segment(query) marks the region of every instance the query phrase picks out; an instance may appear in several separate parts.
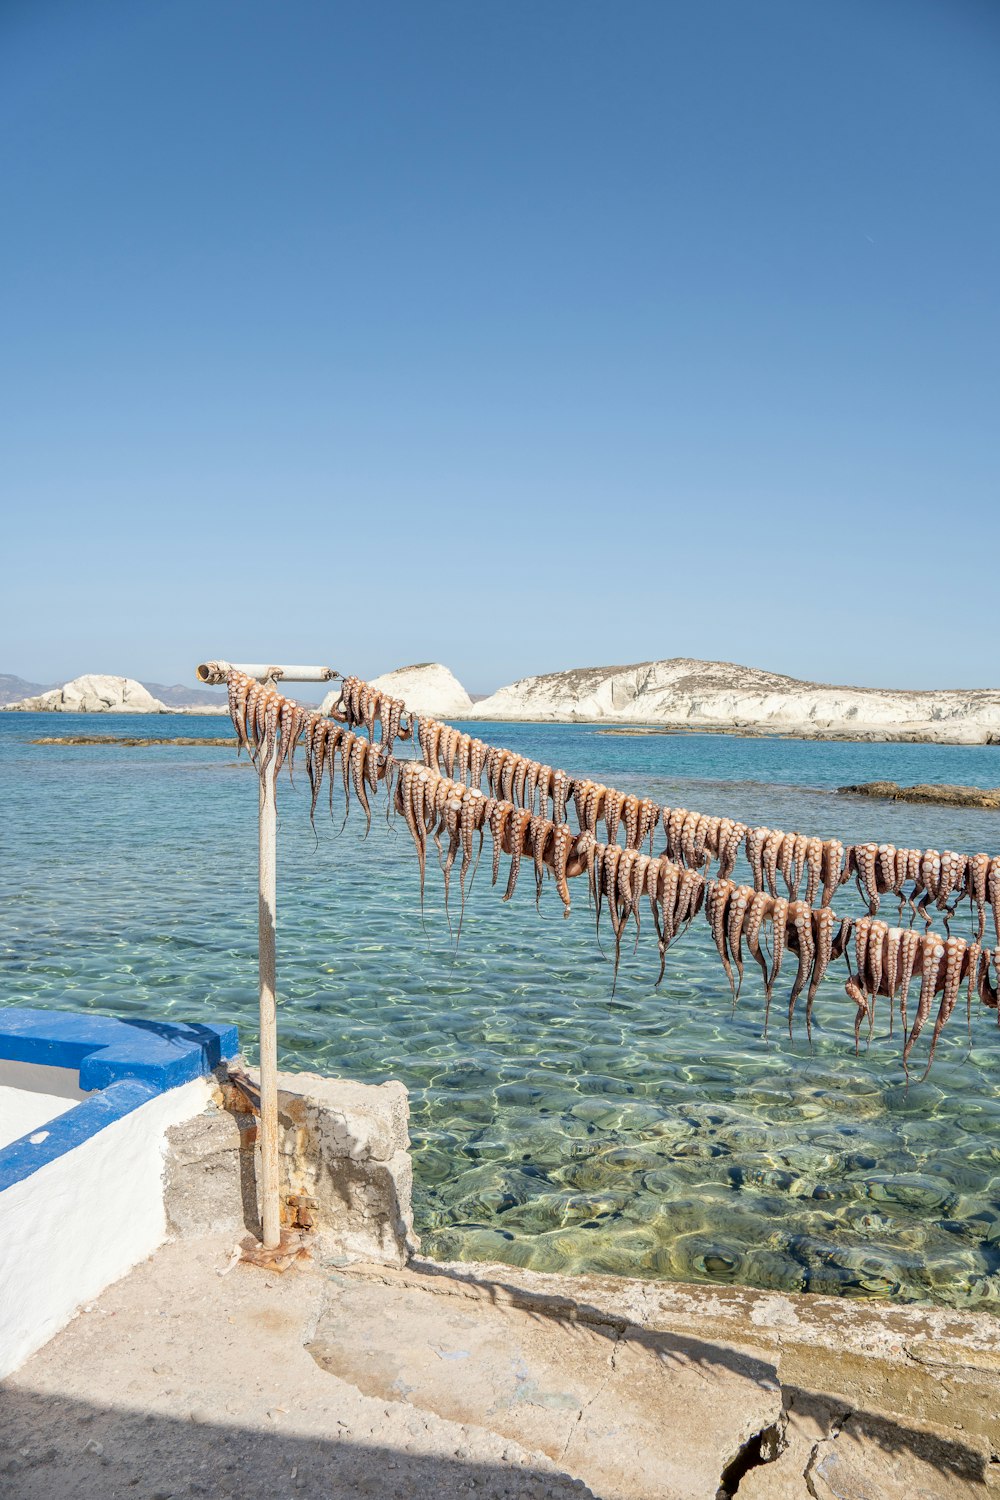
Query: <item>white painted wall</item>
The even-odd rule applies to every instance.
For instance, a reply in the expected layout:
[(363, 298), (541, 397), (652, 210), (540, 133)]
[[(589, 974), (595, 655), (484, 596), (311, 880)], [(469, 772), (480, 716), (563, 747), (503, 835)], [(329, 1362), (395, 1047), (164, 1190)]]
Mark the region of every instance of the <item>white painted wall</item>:
[(201, 1112), (211, 1101), (210, 1081), (199, 1078), (154, 1098), (0, 1194), (0, 1379), (11, 1373), (67, 1323), (76, 1311), (161, 1245), (167, 1235), (163, 1199), (165, 1130)]
[(0, 1085), (0, 1149), (23, 1136), (36, 1131), (58, 1116), (73, 1108), (75, 1101), (59, 1096)]

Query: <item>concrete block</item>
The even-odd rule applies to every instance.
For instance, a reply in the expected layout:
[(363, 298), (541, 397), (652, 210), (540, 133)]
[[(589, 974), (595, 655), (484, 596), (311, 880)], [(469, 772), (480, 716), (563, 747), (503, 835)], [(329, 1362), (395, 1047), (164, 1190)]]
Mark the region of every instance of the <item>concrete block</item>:
[[(323, 1254), (347, 1260), (369, 1260), (392, 1266), (402, 1266), (418, 1246), (412, 1223), (412, 1171), (408, 1148), (408, 1100), (404, 1085), (395, 1081), (376, 1086), (306, 1074), (279, 1075), (279, 1150), (283, 1223), (313, 1230)], [(220, 1071), (217, 1101), (210, 1111), (170, 1132), (166, 1168), (166, 1210), (171, 1233), (180, 1238), (219, 1232), (261, 1232), (258, 1199), (257, 1118), (224, 1069)]]

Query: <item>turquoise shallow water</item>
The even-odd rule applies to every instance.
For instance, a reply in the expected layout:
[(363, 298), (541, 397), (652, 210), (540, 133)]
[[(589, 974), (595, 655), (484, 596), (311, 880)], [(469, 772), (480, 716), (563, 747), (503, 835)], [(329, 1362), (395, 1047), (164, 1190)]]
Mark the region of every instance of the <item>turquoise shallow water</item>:
[[(737, 1011), (703, 926), (671, 950), (662, 988), (651, 987), (659, 966), (650, 929), (624, 960), (615, 998), (582, 891), (567, 922), (550, 888), (536, 916), (530, 871), (507, 908), (479, 870), (456, 951), (431, 872), (423, 925), (409, 838), (378, 816), (366, 842), (356, 807), (344, 835), (324, 816), (311, 834), (302, 793), (280, 789), (278, 949), (282, 1064), (366, 1078), (401, 1077), (411, 1090), (418, 1226), (427, 1252), (440, 1257), (494, 1259), (547, 1270), (608, 1272), (969, 1305), (1000, 1302), (1000, 1037), (989, 1014), (974, 1015), (973, 1044), (956, 1016), (927, 1083), (904, 1084), (897, 1039), (886, 1039), (884, 1017), (867, 1054), (853, 1055), (853, 1010), (836, 975), (822, 986), (811, 1047), (801, 1028), (790, 1042), (775, 1008), (769, 1041), (761, 1038), (762, 992), (750, 971)], [(251, 1057), (255, 1043), (256, 789), (253, 774), (224, 749), (31, 746), (32, 736), (57, 733), (231, 734), (226, 719), (0, 715), (3, 1002), (237, 1021)], [(676, 803), (813, 833), (1000, 852), (1000, 814), (864, 802), (832, 795), (836, 785), (879, 778), (1000, 785), (1000, 749), (834, 744), (705, 736), (605, 737), (588, 728), (502, 725), (479, 731), (547, 761)]]

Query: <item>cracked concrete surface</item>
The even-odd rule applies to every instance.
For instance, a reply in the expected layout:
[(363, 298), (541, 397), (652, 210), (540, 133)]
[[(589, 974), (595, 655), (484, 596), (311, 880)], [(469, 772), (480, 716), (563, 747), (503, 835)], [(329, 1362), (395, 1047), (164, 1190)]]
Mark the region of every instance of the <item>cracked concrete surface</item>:
[(485, 1266), (307, 1264), (280, 1277), (231, 1263), (232, 1237), (216, 1235), (168, 1245), (106, 1293), (0, 1388), (0, 1494), (7, 1500), (158, 1500), (201, 1494), (271, 1500), (480, 1496), (532, 1500), (589, 1494), (611, 1500), (889, 1500), (987, 1500), (1000, 1478), (1000, 1340), (994, 1319), (855, 1305), (731, 1289), (666, 1286), (599, 1278), (561, 1278)]

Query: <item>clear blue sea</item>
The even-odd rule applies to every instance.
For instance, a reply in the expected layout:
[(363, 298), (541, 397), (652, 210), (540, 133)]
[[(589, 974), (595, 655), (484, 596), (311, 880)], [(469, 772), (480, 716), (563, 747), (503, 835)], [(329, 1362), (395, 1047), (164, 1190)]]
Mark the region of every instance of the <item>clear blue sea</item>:
[[(278, 946), (282, 1064), (376, 1081), (401, 1077), (411, 1092), (418, 1229), (431, 1256), (496, 1260), (561, 1272), (591, 1271), (969, 1305), (1000, 1302), (1000, 1036), (992, 1013), (953, 1018), (928, 1082), (904, 1084), (898, 1034), (890, 1041), (884, 1013), (868, 1050), (854, 1056), (852, 1004), (844, 997), (842, 965), (820, 990), (811, 1047), (800, 1024), (790, 1042), (776, 999), (769, 1038), (763, 1040), (761, 988), (750, 971), (737, 1010), (702, 924), (670, 951), (664, 985), (652, 988), (659, 965), (650, 922), (624, 960), (615, 995), (582, 890), (567, 921), (550, 887), (536, 915), (530, 869), (507, 907), (479, 869), (456, 950), (433, 869), (422, 923), (415, 864), (405, 829), (386, 826), (383, 801), (368, 840), (356, 805), (344, 834), (326, 812), (311, 832), (303, 789), (280, 785)], [(0, 715), (3, 1003), (236, 1021), (251, 1059), (256, 1045), (256, 786), (253, 772), (227, 749), (32, 746), (42, 734), (232, 735), (226, 718)], [(712, 736), (611, 737), (582, 726), (478, 726), (484, 737), (669, 803), (828, 836), (1000, 853), (1000, 814), (896, 805), (835, 796), (836, 785), (878, 779), (1000, 785), (1000, 748), (833, 744)], [(837, 909), (858, 909), (846, 887)]]

